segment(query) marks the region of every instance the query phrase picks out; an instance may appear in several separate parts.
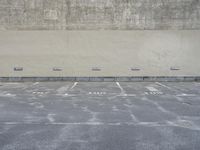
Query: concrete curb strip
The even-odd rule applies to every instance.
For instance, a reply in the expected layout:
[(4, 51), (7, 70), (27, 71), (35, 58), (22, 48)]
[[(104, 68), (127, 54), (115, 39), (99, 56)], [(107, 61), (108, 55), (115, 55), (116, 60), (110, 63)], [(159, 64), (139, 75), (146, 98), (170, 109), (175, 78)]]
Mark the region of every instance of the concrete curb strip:
[(182, 77), (174, 76), (168, 76), (164, 77), (154, 76), (155, 77), (149, 76), (143, 76), (139, 77), (0, 77), (0, 81), (3, 82), (34, 82), (41, 81), (39, 82), (52, 81), (69, 81), (88, 82), (113, 82), (117, 81), (122, 82), (144, 82), (142, 81), (149, 82), (153, 82), (157, 81), (164, 82), (189, 82), (200, 81), (200, 76), (180, 76)]

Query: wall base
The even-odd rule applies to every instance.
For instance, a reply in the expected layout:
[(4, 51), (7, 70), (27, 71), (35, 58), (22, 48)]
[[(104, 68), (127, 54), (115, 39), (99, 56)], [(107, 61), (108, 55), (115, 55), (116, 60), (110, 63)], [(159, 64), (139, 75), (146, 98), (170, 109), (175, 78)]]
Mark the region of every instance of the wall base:
[(81, 82), (119, 82), (117, 81), (122, 82), (199, 82), (200, 80), (200, 76), (183, 76), (179, 77), (175, 76), (165, 76), (167, 77), (161, 76), (144, 76), (142, 77), (0, 77), (0, 82), (49, 82), (53, 81), (53, 82), (58, 81), (62, 81)]

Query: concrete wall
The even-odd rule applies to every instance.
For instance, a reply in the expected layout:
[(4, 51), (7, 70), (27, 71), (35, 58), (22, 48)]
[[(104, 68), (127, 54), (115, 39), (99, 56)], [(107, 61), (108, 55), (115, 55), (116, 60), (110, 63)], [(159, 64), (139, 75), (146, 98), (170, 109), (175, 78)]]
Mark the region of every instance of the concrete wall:
[(200, 76), (200, 41), (200, 30), (198, 31), (5, 31), (0, 32), (0, 77), (19, 77), (23, 76), (27, 77), (66, 76), (84, 77), (107, 76)]
[[(78, 77), (87, 76), (178, 76), (200, 76), (200, 49), (200, 0), (0, 0), (0, 77), (20, 77), (24, 76), (33, 77), (38, 76), (42, 77), (51, 76), (74, 76)], [(63, 30), (61, 31), (42, 31), (44, 30)], [(76, 31), (78, 30), (93, 30), (91, 31)], [(62, 31), (64, 30), (74, 30), (72, 31)], [(140, 29), (142, 31), (133, 31)]]
[(24, 30), (43, 29), (200, 29), (200, 0), (0, 0), (0, 30), (11, 29), (15, 30), (18, 29)]

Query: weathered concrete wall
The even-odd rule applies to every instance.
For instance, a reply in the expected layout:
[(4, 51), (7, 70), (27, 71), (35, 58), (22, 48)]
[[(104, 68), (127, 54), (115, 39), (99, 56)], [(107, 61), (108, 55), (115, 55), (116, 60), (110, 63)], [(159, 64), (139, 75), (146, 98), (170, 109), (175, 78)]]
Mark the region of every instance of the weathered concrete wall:
[(0, 29), (23, 29), (21, 30), (30, 29), (99, 29), (200, 29), (200, 0), (0, 0)]
[(4, 31), (0, 32), (0, 77), (46, 77), (50, 76), (55, 77), (99, 77), (112, 76), (116, 77), (125, 76), (200, 76), (200, 65), (199, 61), (200, 55), (200, 30), (190, 31), (186, 31), (180, 30), (182, 31)]
[[(51, 76), (55, 77), (66, 76), (80, 77), (119, 76), (200, 76), (200, 64), (199, 60), (200, 56), (200, 41), (200, 0), (0, 0), (0, 77), (21, 77), (25, 76), (31, 77), (38, 76), (42, 77)], [(37, 30), (78, 30), (91, 30), (108, 29), (107, 31), (38, 31)], [(154, 31), (132, 31), (130, 30), (146, 29)], [(11, 30), (35, 30), (37, 31), (9, 31)], [(109, 29), (118, 29), (123, 31), (113, 31)]]

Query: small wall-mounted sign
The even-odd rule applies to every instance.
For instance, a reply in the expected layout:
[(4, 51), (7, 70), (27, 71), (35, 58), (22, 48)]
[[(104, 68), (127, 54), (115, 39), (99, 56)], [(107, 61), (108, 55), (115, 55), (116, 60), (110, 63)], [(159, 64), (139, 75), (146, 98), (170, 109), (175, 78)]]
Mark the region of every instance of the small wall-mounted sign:
[(62, 71), (63, 69), (59, 67), (55, 67), (51, 70), (56, 71)]
[(97, 67), (93, 67), (92, 70), (93, 71), (101, 71), (101, 68)]
[(17, 71), (23, 71), (23, 67), (14, 67), (14, 69), (12, 70)]
[(131, 70), (132, 71), (140, 71), (141, 69), (136, 67), (132, 67)]
[(174, 66), (169, 68), (171, 69), (169, 70), (173, 71), (177, 71), (180, 70), (180, 67)]

